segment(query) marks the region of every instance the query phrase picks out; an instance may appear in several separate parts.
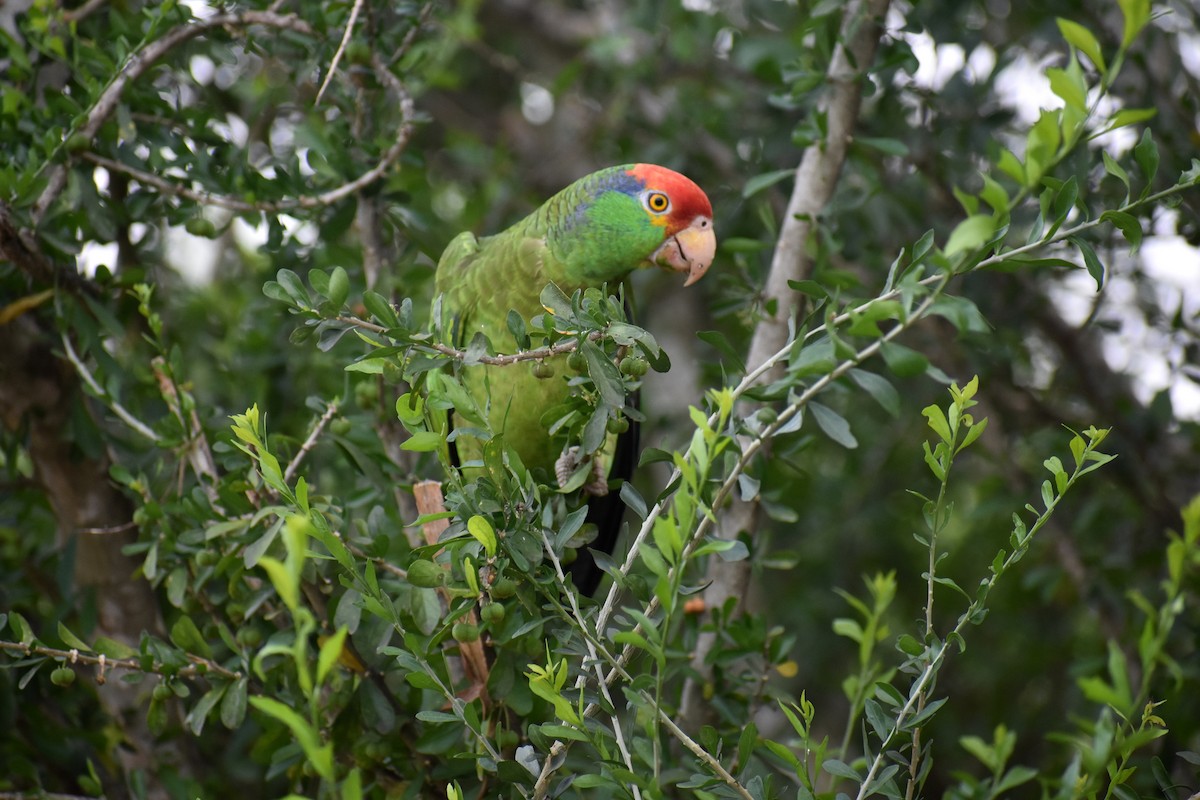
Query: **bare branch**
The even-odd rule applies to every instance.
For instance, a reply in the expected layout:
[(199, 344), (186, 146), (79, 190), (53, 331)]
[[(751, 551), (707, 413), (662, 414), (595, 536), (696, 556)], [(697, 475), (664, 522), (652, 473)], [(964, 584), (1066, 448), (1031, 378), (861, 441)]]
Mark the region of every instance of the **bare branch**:
[(339, 404), (335, 402), (330, 402), (325, 411), (315, 426), (313, 430), (302, 444), (300, 449), (291, 460), (286, 468), (283, 479), (286, 484), (290, 484), (296, 472), (304, 458), (315, 446), (327, 425), (339, 409)]
[[(860, 0), (849, 5), (844, 14), (839, 39), (826, 74), (829, 91), (820, 106), (828, 121), (826, 138), (807, 147), (799, 164), (764, 291), (764, 300), (775, 303), (776, 311), (760, 320), (751, 341), (746, 363), (753, 368), (763, 363), (785, 346), (800, 303), (798, 295), (788, 283), (809, 276), (811, 265), (807, 243), (820, 214), (833, 197), (860, 112), (863, 82), (874, 60), (889, 0)], [(727, 563), (711, 558), (707, 575), (711, 583), (704, 596), (709, 607), (722, 607), (729, 598), (744, 599), (750, 576), (750, 561)], [(759, 507), (756, 500), (742, 501), (736, 497), (722, 516), (722, 526), (729, 535), (758, 529)], [(684, 719), (695, 721), (706, 712), (706, 705), (700, 701), (699, 680), (690, 680), (685, 688), (682, 710)], [(697, 641), (692, 664), (701, 676), (708, 676), (707, 655), (716, 642), (715, 632), (702, 632)]]
[(788, 282), (805, 278), (809, 273), (811, 262), (807, 249), (808, 240), (818, 217), (832, 198), (859, 115), (862, 87), (879, 42), (881, 22), (888, 8), (889, 0), (857, 0), (846, 7), (838, 43), (825, 76), (829, 91), (819, 108), (827, 117), (827, 136), (806, 149), (796, 170), (793, 190), (787, 206), (764, 292), (764, 300), (777, 302), (776, 313), (760, 321), (756, 328), (747, 359), (748, 365), (755, 366), (783, 346), (788, 334), (788, 327), (798, 308), (798, 296)]
[(74, 349), (68, 337), (64, 331), (61, 339), (66, 357), (74, 367), (76, 372), (98, 398), (102, 400), (113, 413), (132, 429), (155, 444), (161, 443), (161, 438), (150, 427), (138, 419), (117, 401), (109, 396), (106, 390), (101, 387)]
[(145, 666), (137, 659), (110, 658), (102, 654), (93, 655), (82, 653), (78, 649), (64, 650), (18, 642), (0, 641), (0, 651), (14, 653), (26, 656), (34, 655), (57, 659), (68, 665), (80, 664), (97, 666), (100, 670), (98, 681), (103, 683), (103, 672), (112, 669), (118, 669), (191, 678), (212, 674), (232, 680), (244, 677), (240, 671), (232, 671), (209, 659), (192, 654), (185, 654), (191, 664), (180, 669), (155, 663)]
[(325, 91), (336, 72), (339, 63), (352, 36), (356, 22), (363, 5), (363, 0), (355, 0), (341, 40), (327, 71), (326, 76), (318, 91), (313, 105), (319, 105)]
[(64, 21), (70, 24), (79, 22), (96, 11), (108, 1), (106, 0), (89, 0), (76, 8), (64, 10), (62, 17)]
[[(492, 366), (508, 366), (525, 361), (542, 360), (576, 351), (578, 344), (577, 339), (562, 340), (551, 346), (493, 356), (485, 355), (473, 356), (477, 363)], [(434, 341), (420, 342), (417, 347), (423, 348), (462, 362), (467, 358), (467, 351)], [(387, 328), (372, 322), (348, 315), (339, 315), (335, 320), (376, 333), (386, 333)], [(601, 340), (606, 335), (604, 331), (592, 331), (587, 335), (587, 339), (594, 342)]]

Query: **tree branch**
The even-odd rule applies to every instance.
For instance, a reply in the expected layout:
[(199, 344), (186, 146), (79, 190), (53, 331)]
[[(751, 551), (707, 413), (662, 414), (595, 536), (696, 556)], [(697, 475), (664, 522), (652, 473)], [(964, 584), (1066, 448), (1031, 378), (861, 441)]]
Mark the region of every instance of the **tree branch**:
[[(187, 41), (214, 29), (226, 27), (237, 28), (255, 25), (282, 28), (309, 35), (315, 33), (308, 23), (294, 15), (285, 15), (267, 11), (248, 11), (240, 13), (216, 15), (205, 20), (191, 22), (177, 27), (130, 55), (89, 110), (81, 125), (64, 135), (64, 143), (78, 133), (89, 141), (94, 138), (100, 128), (115, 111), (127, 86), (146, 72), (161, 58)], [(46, 185), (33, 207), (33, 221), (36, 226), (66, 186), (68, 163), (57, 163), (51, 168)]]
[(0, 651), (20, 654), (25, 656), (36, 655), (59, 660), (68, 665), (83, 664), (98, 667), (97, 682), (103, 684), (108, 670), (115, 669), (182, 677), (199, 677), (209, 673), (234, 681), (244, 676), (241, 672), (230, 670), (211, 660), (192, 654), (186, 654), (190, 664), (179, 669), (172, 667), (168, 672), (163, 665), (156, 663), (145, 666), (137, 659), (110, 658), (103, 654), (92, 655), (81, 653), (78, 649), (66, 650), (18, 642), (0, 641)]
[[(889, 0), (863, 0), (851, 4), (844, 13), (839, 43), (835, 50), (825, 77), (830, 89), (821, 106), (828, 123), (826, 139), (807, 147), (800, 162), (764, 291), (765, 300), (775, 302), (776, 312), (763, 318), (756, 326), (746, 363), (755, 368), (784, 347), (800, 304), (798, 294), (791, 289), (788, 282), (805, 278), (812, 268), (807, 244), (818, 217), (833, 196), (860, 113), (863, 80), (874, 59)], [(710, 558), (708, 576), (711, 583), (704, 598), (710, 608), (723, 606), (730, 597), (741, 603), (749, 583), (751, 561), (728, 563)], [(700, 677), (687, 681), (681, 705), (683, 718), (693, 724), (711, 711), (698, 688), (712, 675), (706, 658), (716, 642), (715, 632), (701, 632), (695, 648), (692, 665)], [(736, 497), (722, 517), (722, 527), (728, 537), (758, 529), (759, 506), (756, 500), (742, 501)]]

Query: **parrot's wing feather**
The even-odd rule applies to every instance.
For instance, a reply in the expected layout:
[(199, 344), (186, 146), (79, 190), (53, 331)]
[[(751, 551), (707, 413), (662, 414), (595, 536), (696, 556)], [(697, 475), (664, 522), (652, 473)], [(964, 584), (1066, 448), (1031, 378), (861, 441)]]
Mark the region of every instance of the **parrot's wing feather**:
[(478, 294), (470, 290), (474, 282), (472, 273), (477, 272), (476, 267), (479, 261), (480, 248), (478, 239), (471, 232), (463, 232), (454, 238), (445, 249), (437, 265), (435, 281), (437, 293), (441, 296), (441, 317), (439, 323), (447, 343), (457, 347), (463, 344), (464, 321), (476, 305)]

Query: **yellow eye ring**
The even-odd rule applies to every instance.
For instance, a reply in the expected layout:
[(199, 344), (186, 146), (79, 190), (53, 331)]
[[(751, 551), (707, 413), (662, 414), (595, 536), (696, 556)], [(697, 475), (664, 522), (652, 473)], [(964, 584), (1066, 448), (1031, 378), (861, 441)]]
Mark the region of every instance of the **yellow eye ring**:
[(661, 192), (653, 191), (647, 193), (644, 197), (643, 201), (646, 208), (653, 213), (660, 214), (667, 212), (670, 208), (670, 201), (667, 195)]

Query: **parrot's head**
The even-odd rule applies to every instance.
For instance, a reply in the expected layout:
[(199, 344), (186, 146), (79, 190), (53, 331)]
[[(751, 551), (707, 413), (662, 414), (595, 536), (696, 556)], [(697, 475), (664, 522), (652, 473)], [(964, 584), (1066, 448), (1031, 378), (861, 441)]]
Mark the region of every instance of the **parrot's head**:
[(707, 195), (691, 180), (678, 172), (652, 164), (637, 164), (626, 168), (627, 174), (633, 177), (641, 187), (636, 194), (642, 211), (652, 226), (661, 231), (662, 241), (650, 255), (648, 260), (655, 265), (686, 274), (685, 286), (690, 286), (704, 276), (713, 261), (716, 249), (712, 207)]
[(657, 266), (686, 274), (685, 285), (691, 285), (703, 277), (713, 261), (716, 248), (712, 206), (706, 195), (692, 180), (672, 170), (652, 164), (630, 164), (603, 169), (577, 181), (548, 202), (531, 219), (549, 218), (551, 222), (547, 243), (555, 257), (567, 266), (568, 282), (575, 277), (580, 285), (597, 285), (602, 282), (622, 279), (634, 268)]

